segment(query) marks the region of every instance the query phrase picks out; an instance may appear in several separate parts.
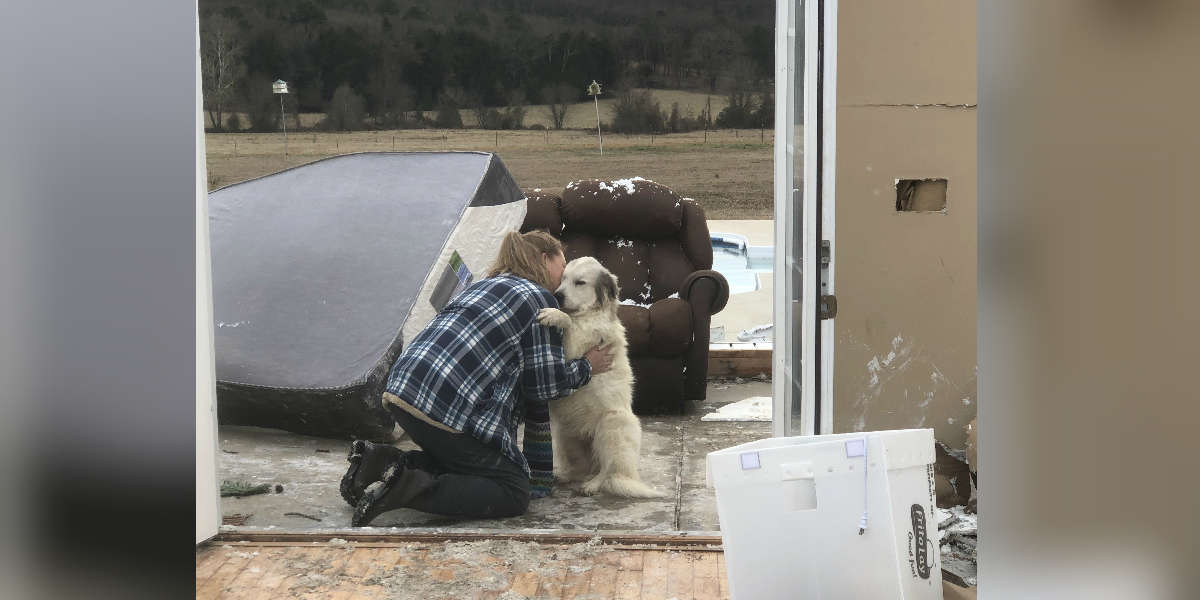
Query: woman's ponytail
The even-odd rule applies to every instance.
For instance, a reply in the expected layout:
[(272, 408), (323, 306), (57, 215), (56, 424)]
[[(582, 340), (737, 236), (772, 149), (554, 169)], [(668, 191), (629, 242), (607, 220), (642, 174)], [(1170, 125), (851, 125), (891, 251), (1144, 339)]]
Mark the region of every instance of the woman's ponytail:
[(553, 285), (545, 265), (544, 255), (553, 256), (563, 253), (562, 243), (548, 233), (539, 230), (523, 234), (516, 231), (510, 231), (504, 236), (495, 261), (488, 274), (489, 278), (504, 273), (509, 273), (532, 281), (547, 289), (551, 289)]

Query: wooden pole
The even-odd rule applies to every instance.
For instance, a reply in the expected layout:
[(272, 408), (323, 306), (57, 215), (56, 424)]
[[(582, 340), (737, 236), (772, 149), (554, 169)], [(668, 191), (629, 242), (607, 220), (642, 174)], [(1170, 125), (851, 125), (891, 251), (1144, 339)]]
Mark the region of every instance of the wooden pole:
[(600, 147), (600, 153), (603, 157), (603, 141), (600, 123), (600, 119), (598, 109), (598, 95), (594, 95), (597, 124), (598, 135)]
[(287, 148), (286, 114), (284, 107), (283, 94), (279, 94), (280, 98), (281, 110), (281, 124), (283, 132), (284, 142), (284, 155), (285, 161), (288, 155)]

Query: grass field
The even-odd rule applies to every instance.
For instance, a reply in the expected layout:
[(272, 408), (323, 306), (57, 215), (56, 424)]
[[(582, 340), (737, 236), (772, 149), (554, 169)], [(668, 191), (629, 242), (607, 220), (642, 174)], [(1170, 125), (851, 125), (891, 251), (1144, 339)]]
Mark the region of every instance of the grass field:
[(286, 161), (282, 134), (206, 134), (206, 143), (209, 189), (213, 189), (338, 154), (369, 151), (413, 151), (466, 150), (494, 152), (501, 157), (523, 190), (537, 188), (561, 190), (571, 180), (589, 178), (612, 179), (640, 176), (667, 185), (681, 195), (697, 199), (711, 219), (770, 219), (773, 211), (772, 188), (773, 131), (724, 130), (660, 136), (638, 135), (605, 135), (603, 157), (599, 153), (595, 131), (577, 130), (545, 131), (495, 131), (469, 130), (410, 130), (340, 133), (301, 132), (289, 135)]
[[(679, 90), (649, 89), (662, 110), (669, 114), (673, 103), (679, 103), (681, 116), (695, 118), (711, 104), (712, 113), (714, 120), (727, 103), (726, 95)], [(591, 101), (571, 104), (563, 124), (566, 129), (579, 129), (594, 128), (596, 124), (596, 108)], [(527, 105), (524, 123), (526, 127), (540, 125), (546, 128), (553, 128), (547, 105)], [(612, 121), (612, 108), (616, 102), (615, 96), (602, 96), (599, 102), (600, 119), (606, 123)], [(322, 113), (301, 113), (299, 119), (302, 128), (314, 128), (324, 116)], [(466, 127), (478, 126), (475, 111), (464, 109), (459, 111), (463, 122)], [(239, 118), (243, 127), (249, 126), (249, 117), (244, 113), (239, 113)], [(425, 116), (431, 119), (436, 118), (436, 112), (426, 111)], [(205, 114), (206, 124), (209, 115)], [(289, 118), (289, 127), (293, 122)], [(223, 121), (228, 121), (228, 114)]]
[[(679, 103), (681, 116), (695, 118), (711, 103), (714, 120), (727, 103), (727, 97), (719, 94), (708, 94), (679, 90), (667, 90), (651, 89), (654, 99), (659, 102), (661, 109), (669, 115), (673, 103)], [(564, 121), (564, 128), (575, 129), (596, 128), (596, 108), (591, 101), (570, 105)], [(529, 105), (527, 109), (524, 124), (528, 127), (538, 124), (551, 129), (552, 123), (547, 105)], [(616, 104), (616, 98), (601, 96), (599, 103), (600, 120), (607, 123), (613, 119), (612, 107)], [(465, 126), (477, 126), (477, 120), (473, 111), (460, 111)], [(434, 113), (428, 113), (429, 118), (435, 117)]]

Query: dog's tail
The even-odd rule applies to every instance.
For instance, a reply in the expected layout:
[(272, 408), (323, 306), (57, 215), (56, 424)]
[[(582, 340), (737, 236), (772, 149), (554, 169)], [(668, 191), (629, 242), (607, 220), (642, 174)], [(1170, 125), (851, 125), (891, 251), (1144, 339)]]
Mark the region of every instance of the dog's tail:
[(658, 498), (667, 497), (666, 493), (656, 490), (639, 480), (628, 477), (614, 477), (607, 480), (602, 487), (603, 490), (613, 495), (630, 498)]

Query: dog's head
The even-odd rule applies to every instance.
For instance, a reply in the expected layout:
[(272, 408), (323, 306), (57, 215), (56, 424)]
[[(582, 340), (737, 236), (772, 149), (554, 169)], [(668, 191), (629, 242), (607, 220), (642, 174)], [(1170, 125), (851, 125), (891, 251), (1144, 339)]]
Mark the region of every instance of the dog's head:
[(564, 312), (576, 313), (600, 309), (607, 309), (615, 313), (618, 305), (617, 299), (619, 290), (616, 277), (592, 257), (581, 257), (568, 262), (564, 271), (561, 285), (554, 294)]

